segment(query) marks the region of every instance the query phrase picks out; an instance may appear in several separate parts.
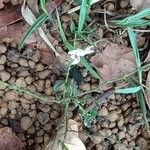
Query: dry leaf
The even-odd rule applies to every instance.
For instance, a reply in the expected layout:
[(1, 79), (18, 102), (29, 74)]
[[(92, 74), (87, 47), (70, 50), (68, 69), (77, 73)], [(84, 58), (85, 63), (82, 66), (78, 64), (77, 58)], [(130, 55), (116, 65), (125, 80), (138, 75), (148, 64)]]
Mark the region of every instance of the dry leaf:
[(14, 135), (11, 128), (5, 127), (6, 128), (1, 128), (0, 131), (0, 150), (22, 150), (22, 147), (23, 145), (20, 139)]
[(138, 10), (142, 10), (146, 8), (150, 8), (150, 0), (130, 0), (131, 6), (134, 8), (132, 9)]
[[(150, 91), (148, 90), (147, 91), (146, 93), (147, 97), (147, 104), (150, 110)], [(146, 86), (147, 87), (148, 87), (149, 90), (150, 89), (150, 70), (147, 77)]]
[[(110, 80), (116, 78), (117, 78), (126, 74), (136, 69), (136, 64), (135, 66), (134, 58), (133, 54), (130, 48), (124, 47), (123, 46), (112, 43), (108, 43), (104, 45), (104, 47), (105, 47), (103, 51), (96, 54), (92, 57), (91, 58), (90, 60), (92, 64), (97, 70), (100, 76), (105, 80)], [(101, 45), (102, 46), (105, 43), (100, 43)], [(98, 48), (100, 48), (99, 45)]]
[(55, 140), (48, 144), (45, 150), (63, 150), (63, 145), (65, 145), (68, 149), (69, 150), (86, 150), (86, 149), (83, 143), (79, 138), (78, 131), (78, 123), (75, 121), (71, 119), (69, 121), (68, 119), (67, 127), (65, 124), (58, 132)]

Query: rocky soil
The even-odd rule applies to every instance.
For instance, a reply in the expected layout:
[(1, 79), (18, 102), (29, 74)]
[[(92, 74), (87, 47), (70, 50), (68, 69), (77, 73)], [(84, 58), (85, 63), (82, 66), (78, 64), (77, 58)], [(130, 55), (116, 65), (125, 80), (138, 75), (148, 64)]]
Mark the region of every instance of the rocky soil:
[[(132, 149), (146, 150), (150, 149), (149, 136), (146, 132), (143, 125), (143, 120), (141, 111), (138, 105), (134, 95), (129, 95), (125, 96), (119, 95), (112, 95), (109, 99), (98, 111), (98, 115), (97, 120), (91, 129), (88, 129), (83, 126), (81, 122), (81, 118), (79, 114), (73, 115), (73, 113), (68, 116), (81, 124), (80, 129), (80, 137), (86, 145), (87, 150), (97, 149), (96, 150), (108, 149), (123, 150), (134, 150)], [(57, 121), (61, 116), (61, 107), (57, 104), (45, 104), (32, 96), (9, 88), (3, 85), (4, 86), (0, 86), (0, 127), (10, 127), (16, 134), (24, 144), (24, 149), (42, 150), (44, 146), (56, 133)], [(56, 93), (53, 91), (52, 86), (61, 76), (61, 72), (57, 69), (57, 65), (52, 64), (48, 66), (41, 63), (40, 60), (40, 55), (38, 51), (34, 51), (27, 49), (20, 55), (17, 50), (11, 47), (1, 44), (0, 47), (0, 77), (1, 81), (7, 82), (11, 84), (11, 85), (15, 84), (19, 87), (29, 89), (32, 91), (40, 93), (47, 96), (49, 99), (49, 101), (56, 99), (55, 96)], [(96, 83), (91, 83), (91, 80), (88, 80), (79, 86), (84, 91), (90, 90), (93, 86), (95, 87)], [(85, 79), (89, 78), (87, 75)]]

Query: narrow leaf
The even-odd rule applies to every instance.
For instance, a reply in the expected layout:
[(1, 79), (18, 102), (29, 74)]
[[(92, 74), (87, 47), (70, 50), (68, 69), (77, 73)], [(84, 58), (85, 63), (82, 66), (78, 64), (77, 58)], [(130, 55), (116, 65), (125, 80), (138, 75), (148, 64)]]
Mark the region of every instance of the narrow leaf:
[(46, 5), (46, 1), (44, 0), (40, 0), (40, 4), (42, 9), (44, 12), (44, 13), (48, 14), (48, 13), (45, 7)]
[(121, 89), (117, 89), (116, 88), (115, 93), (127, 94), (132, 93), (136, 93), (142, 89), (142, 87), (140, 86), (136, 86), (138, 87), (133, 87)]
[(23, 37), (19, 45), (19, 49), (21, 49), (23, 46), (26, 40), (30, 34), (38, 28), (41, 24), (41, 23), (45, 21), (48, 17), (46, 14), (42, 14), (34, 23), (27, 31)]

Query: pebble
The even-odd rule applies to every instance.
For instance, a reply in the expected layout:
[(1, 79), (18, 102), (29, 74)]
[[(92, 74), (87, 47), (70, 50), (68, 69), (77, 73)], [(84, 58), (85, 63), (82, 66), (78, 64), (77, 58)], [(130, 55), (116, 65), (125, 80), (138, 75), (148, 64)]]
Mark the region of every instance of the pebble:
[(14, 91), (7, 91), (5, 94), (6, 99), (9, 100), (16, 100), (18, 97), (18, 93)]
[(40, 74), (38, 74), (40, 79), (45, 79), (49, 76), (51, 71), (49, 70), (45, 70), (41, 72), (38, 73)]
[(91, 89), (90, 84), (88, 83), (83, 83), (79, 85), (79, 89), (81, 89), (83, 91), (90, 91)]
[(39, 71), (43, 71), (44, 69), (44, 65), (42, 63), (38, 63), (35, 67), (36, 70)]
[(9, 101), (8, 106), (9, 109), (11, 110), (17, 108), (18, 104), (16, 101)]
[(34, 61), (30, 60), (28, 62), (30, 68), (33, 69), (34, 69), (36, 64), (35, 63)]
[(124, 144), (115, 144), (114, 148), (116, 149), (114, 150), (128, 150), (128, 148), (126, 148)]
[(0, 113), (3, 117), (4, 116), (6, 115), (8, 110), (7, 103), (3, 103), (1, 104)]
[(37, 51), (32, 57), (32, 59), (34, 62), (38, 62), (40, 58), (40, 53)]
[(37, 113), (36, 110), (33, 110), (29, 112), (29, 116), (32, 118), (36, 118)]
[(7, 59), (6, 56), (7, 55), (1, 55), (0, 58), (0, 65), (1, 65), (5, 64)]
[(39, 137), (35, 137), (35, 143), (42, 143), (43, 139), (43, 137), (41, 136), (37, 136)]
[(61, 18), (63, 22), (68, 23), (66, 22), (70, 22), (70, 18), (69, 15), (63, 15)]
[(34, 134), (35, 133), (35, 129), (34, 126), (31, 126), (27, 131), (28, 134)]
[(1, 65), (0, 63), (0, 71), (4, 70), (4, 65)]
[(115, 111), (111, 111), (108, 116), (109, 117), (107, 117), (109, 121), (114, 122), (118, 119), (118, 113)]
[(101, 143), (102, 139), (103, 138), (99, 135), (100, 136), (94, 135), (96, 136), (93, 136), (92, 140), (94, 144), (98, 144)]
[(53, 91), (54, 90), (50, 87), (45, 89), (45, 94), (48, 95), (52, 95)]
[(33, 83), (35, 86), (38, 92), (40, 92), (44, 91), (44, 87), (45, 81), (43, 80), (39, 80)]
[(33, 139), (29, 139), (28, 141), (28, 145), (31, 146), (33, 143), (34, 145), (34, 140)]
[(37, 119), (38, 119), (40, 123), (44, 125), (45, 124), (50, 120), (49, 115), (48, 113), (43, 112), (39, 112), (37, 115)]
[(16, 86), (23, 88), (25, 88), (27, 85), (24, 78), (23, 77), (19, 77), (16, 81)]
[(148, 145), (149, 147), (148, 141), (147, 141), (142, 137), (138, 137), (136, 140), (136, 145), (142, 147), (143, 149), (148, 148)]
[(51, 106), (47, 105), (41, 103), (37, 103), (37, 105), (36, 105), (41, 111), (45, 112), (49, 112), (50, 111), (50, 107)]
[(119, 117), (119, 121), (117, 123), (118, 127), (119, 127), (123, 126), (124, 122), (124, 119), (121, 117)]
[(7, 55), (7, 59), (13, 62), (18, 62), (19, 58), (19, 54), (18, 54), (17, 50), (13, 50), (15, 49), (8, 51)]
[(44, 125), (43, 129), (46, 131), (50, 131), (52, 128), (52, 123), (48, 123)]
[(50, 117), (51, 119), (55, 119), (58, 118), (59, 114), (58, 111), (55, 110), (50, 113)]
[(26, 84), (28, 84), (28, 85), (32, 83), (34, 79), (30, 76), (27, 76), (25, 79)]
[(4, 80), (4, 82), (9, 80), (10, 78), (10, 73), (9, 73), (5, 71), (1, 71), (0, 73), (0, 77), (3, 82)]
[(125, 132), (124, 131), (120, 131), (118, 134), (119, 141), (120, 140), (124, 138), (125, 138)]
[(28, 67), (28, 63), (26, 59), (22, 58), (20, 58), (19, 61), (19, 63), (21, 66)]
[(27, 116), (23, 117), (21, 119), (21, 125), (22, 129), (26, 131), (27, 130), (30, 128), (33, 122), (31, 118)]
[(0, 54), (4, 53), (8, 50), (7, 49), (5, 45), (0, 43)]
[(99, 109), (97, 114), (99, 115), (97, 116), (107, 116), (108, 115), (108, 111), (106, 107), (101, 107), (103, 108)]

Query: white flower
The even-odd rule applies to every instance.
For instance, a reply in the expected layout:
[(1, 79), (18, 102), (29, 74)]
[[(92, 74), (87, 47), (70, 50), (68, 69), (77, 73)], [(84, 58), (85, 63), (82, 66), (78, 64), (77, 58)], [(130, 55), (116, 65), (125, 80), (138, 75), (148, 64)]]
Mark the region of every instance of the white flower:
[(72, 60), (72, 65), (78, 64), (80, 61), (80, 57), (82, 56), (86, 56), (84, 55), (90, 54), (94, 52), (94, 46), (89, 46), (84, 49), (80, 49), (78, 48), (74, 50), (68, 52), (68, 53), (70, 56)]

